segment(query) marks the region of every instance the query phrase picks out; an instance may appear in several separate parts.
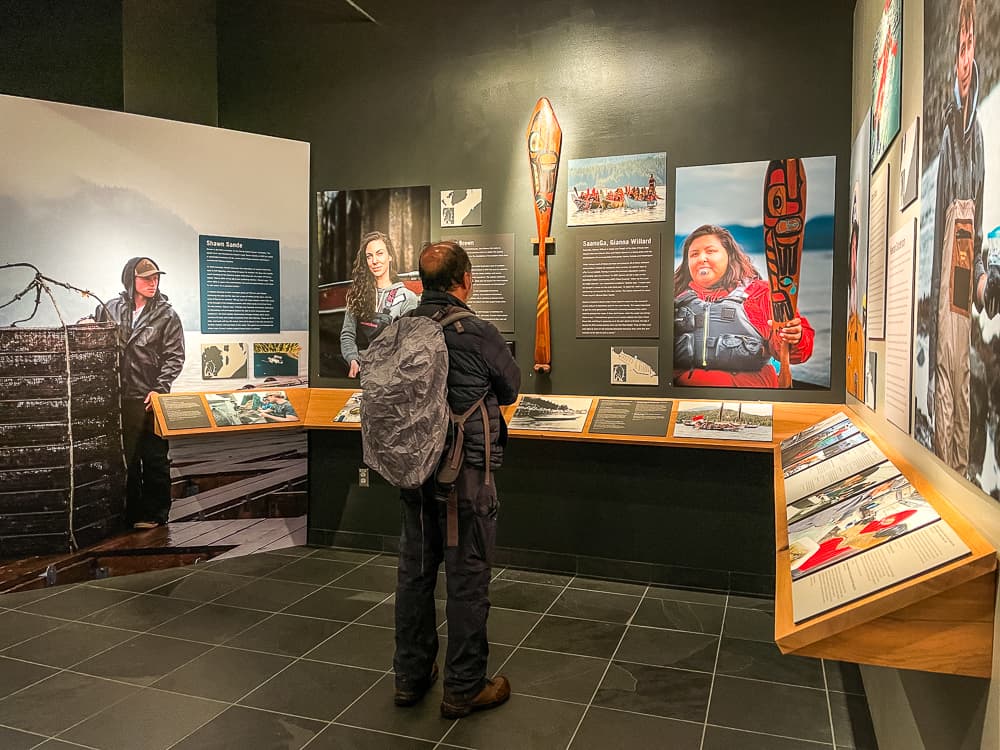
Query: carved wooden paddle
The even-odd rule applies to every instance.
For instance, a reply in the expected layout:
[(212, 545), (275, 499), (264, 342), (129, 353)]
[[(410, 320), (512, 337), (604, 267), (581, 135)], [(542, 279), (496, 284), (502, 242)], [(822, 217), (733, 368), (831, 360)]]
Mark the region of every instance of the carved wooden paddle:
[(536, 220), (537, 237), (533, 240), (538, 246), (539, 281), (536, 314), (535, 371), (546, 373), (551, 371), (551, 341), (546, 260), (546, 245), (555, 241), (549, 235), (552, 217), (562, 137), (562, 132), (548, 98), (542, 97), (535, 106), (527, 130), (527, 144)]
[[(776, 331), (797, 316), (797, 301), (803, 240), (805, 227), (806, 193), (806, 176), (802, 161), (796, 158), (770, 161), (766, 173), (764, 187), (763, 212), (765, 251), (771, 297), (773, 325)], [(788, 344), (782, 340), (779, 350), (780, 371), (777, 384), (782, 388), (792, 388)]]

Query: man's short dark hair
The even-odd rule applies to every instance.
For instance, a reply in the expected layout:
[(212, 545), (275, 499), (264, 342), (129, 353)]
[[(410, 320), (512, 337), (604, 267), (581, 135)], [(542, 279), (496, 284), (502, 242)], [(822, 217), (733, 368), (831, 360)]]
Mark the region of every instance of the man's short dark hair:
[(424, 290), (447, 292), (463, 283), (465, 273), (471, 273), (472, 268), (470, 260), (465, 250), (457, 243), (453, 241), (442, 241), (428, 245), (422, 250), (419, 261), (419, 274)]

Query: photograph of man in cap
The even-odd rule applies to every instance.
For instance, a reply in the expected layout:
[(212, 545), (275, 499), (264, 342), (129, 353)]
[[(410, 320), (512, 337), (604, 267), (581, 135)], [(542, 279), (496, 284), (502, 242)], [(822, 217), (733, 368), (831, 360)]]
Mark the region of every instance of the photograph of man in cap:
[(95, 315), (96, 322), (114, 321), (119, 328), (122, 432), (127, 473), (126, 522), (137, 529), (150, 529), (167, 522), (171, 503), (168, 442), (155, 434), (152, 401), (152, 393), (168, 393), (183, 367), (185, 355), (183, 327), (180, 318), (159, 288), (160, 276), (164, 273), (151, 258), (135, 257), (126, 262), (121, 279), (125, 290), (105, 307), (99, 306)]

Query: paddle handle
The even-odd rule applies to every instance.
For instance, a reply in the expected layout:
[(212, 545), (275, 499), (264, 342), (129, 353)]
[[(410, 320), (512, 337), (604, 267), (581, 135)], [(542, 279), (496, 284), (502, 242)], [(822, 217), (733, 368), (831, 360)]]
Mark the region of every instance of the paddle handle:
[(548, 374), (551, 370), (551, 337), (549, 311), (549, 299), (546, 258), (546, 239), (543, 235), (538, 245), (539, 269), (539, 278), (536, 311), (536, 326), (534, 362), (534, 371)]

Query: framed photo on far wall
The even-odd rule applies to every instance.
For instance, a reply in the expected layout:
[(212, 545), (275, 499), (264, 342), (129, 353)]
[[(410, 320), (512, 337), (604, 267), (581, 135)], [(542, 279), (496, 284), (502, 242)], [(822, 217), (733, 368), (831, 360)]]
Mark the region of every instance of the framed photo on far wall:
[(902, 0), (886, 0), (874, 40), (872, 62), (872, 120), (870, 169), (874, 172), (900, 129), (902, 58)]

